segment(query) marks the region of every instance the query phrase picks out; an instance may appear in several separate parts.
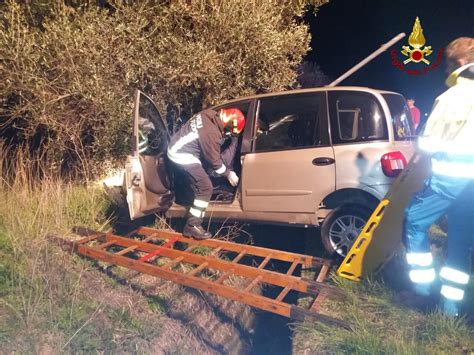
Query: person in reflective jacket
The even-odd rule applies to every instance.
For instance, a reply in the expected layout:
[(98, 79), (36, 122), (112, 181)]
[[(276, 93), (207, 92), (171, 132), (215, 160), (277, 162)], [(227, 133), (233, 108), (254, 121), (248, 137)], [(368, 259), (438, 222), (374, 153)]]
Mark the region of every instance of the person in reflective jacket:
[(446, 82), (449, 89), (436, 99), (424, 131), (418, 142), (419, 148), (431, 156), (432, 169), (430, 178), (426, 180), (422, 189), (414, 194), (405, 211), (405, 236), (407, 251), (406, 257), (410, 268), (409, 276), (417, 294), (426, 296), (430, 294), (432, 283), (438, 276), (434, 267), (428, 236), (428, 229), (441, 215), (448, 214), (448, 243), (446, 260), (439, 273), (441, 284), (441, 305), (445, 315), (458, 316), (470, 275), (470, 256), (474, 233), (474, 57), (474, 38), (461, 37), (451, 42), (446, 49), (447, 70), (450, 74)]
[(209, 166), (215, 173), (226, 177), (232, 186), (237, 186), (239, 179), (234, 171), (230, 170), (223, 162), (221, 156), (221, 146), (222, 138), (228, 135), (236, 136), (241, 133), (245, 125), (245, 117), (239, 109), (233, 108), (228, 108), (215, 111), (210, 109), (202, 111), (192, 117), (172, 136), (167, 153), (168, 157), (183, 173), (194, 194), (194, 200), (192, 206), (188, 206), (186, 223), (182, 235), (199, 239), (211, 238), (211, 234), (202, 228), (202, 220), (212, 194), (213, 186), (211, 181), (203, 166)]

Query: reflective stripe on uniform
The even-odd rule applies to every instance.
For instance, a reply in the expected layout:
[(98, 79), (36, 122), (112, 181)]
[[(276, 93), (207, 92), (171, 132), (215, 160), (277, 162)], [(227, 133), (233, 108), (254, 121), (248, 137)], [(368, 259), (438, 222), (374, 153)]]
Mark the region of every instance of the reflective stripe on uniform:
[(204, 211), (201, 210), (193, 207), (192, 206), (189, 210), (189, 213), (195, 217), (201, 218), (204, 217)]
[(432, 255), (429, 251), (428, 253), (408, 253), (406, 254), (407, 262), (409, 265), (415, 265), (423, 267), (429, 266), (433, 263), (433, 259)]
[(463, 272), (449, 267), (443, 267), (440, 272), (440, 277), (441, 277), (446, 280), (449, 281), (459, 284), (465, 285), (468, 283), (469, 279), (469, 274)]
[(460, 301), (463, 299), (464, 295), (464, 290), (454, 287), (446, 285), (443, 285), (440, 292), (445, 298), (456, 301)]
[(181, 165), (197, 164), (201, 164), (201, 161), (196, 157), (189, 153), (170, 153), (168, 150), (168, 157), (175, 163)]
[(208, 207), (209, 203), (209, 202), (203, 200), (195, 199), (193, 203), (193, 205), (199, 208), (200, 208), (204, 209)]
[(440, 161), (432, 158), (432, 172), (436, 174), (441, 175), (455, 177), (470, 178), (474, 178), (474, 164), (470, 163), (455, 162), (449, 161)]
[(226, 167), (223, 163), (222, 166), (218, 169), (214, 171), (218, 174), (222, 174), (226, 171)]
[(191, 132), (186, 135), (178, 139), (178, 140), (175, 144), (168, 148), (168, 152), (167, 154), (170, 159), (174, 162), (178, 164), (184, 165), (193, 164), (201, 164), (200, 159), (189, 153), (179, 153), (178, 150), (182, 148), (184, 145), (189, 143), (196, 139), (200, 138), (197, 132)]
[(436, 275), (435, 272), (434, 268), (433, 268), (428, 269), (410, 270), (409, 275), (410, 280), (414, 283), (429, 283), (433, 281), (434, 281)]

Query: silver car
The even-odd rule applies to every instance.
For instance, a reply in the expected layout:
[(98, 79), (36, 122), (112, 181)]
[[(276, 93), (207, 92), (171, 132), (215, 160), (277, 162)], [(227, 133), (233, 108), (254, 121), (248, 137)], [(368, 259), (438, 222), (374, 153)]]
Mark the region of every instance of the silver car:
[[(397, 93), (361, 87), (324, 87), (251, 96), (230, 101), (214, 108), (237, 107), (246, 115), (246, 126), (240, 139), (233, 168), (240, 176), (239, 186), (234, 188), (222, 181), (215, 181), (215, 192), (205, 216), (214, 220), (241, 220), (294, 225), (304, 227), (320, 227), (322, 242), (328, 253), (345, 256), (372, 212), (414, 152), (414, 131), (409, 110), (404, 97)], [(133, 120), (134, 124), (132, 153), (127, 160), (123, 185), (132, 219), (157, 212), (165, 212), (168, 217), (183, 217), (186, 209), (179, 204), (182, 187), (171, 178), (167, 167), (166, 152), (169, 136), (167, 127), (151, 99), (137, 90)]]

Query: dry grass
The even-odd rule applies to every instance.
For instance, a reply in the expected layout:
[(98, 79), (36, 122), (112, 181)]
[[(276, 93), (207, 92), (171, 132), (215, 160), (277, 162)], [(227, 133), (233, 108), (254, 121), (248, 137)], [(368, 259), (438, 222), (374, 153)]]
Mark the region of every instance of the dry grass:
[[(249, 308), (229, 301), (196, 293), (146, 275), (137, 275), (121, 268), (111, 268), (67, 254), (48, 241), (48, 235), (68, 236), (73, 225), (83, 225), (98, 230), (108, 229), (110, 221), (106, 213), (110, 205), (103, 191), (96, 186), (76, 185), (53, 178), (35, 179), (28, 160), (19, 157), (13, 179), (0, 181), (0, 353), (105, 352), (161, 353), (180, 352), (190, 353), (196, 350), (200, 353), (209, 354), (241, 346), (239, 329), (249, 326)], [(167, 227), (158, 220), (157, 226)]]
[(309, 322), (295, 325), (294, 329), (295, 333), (294, 340), (296, 354), (342, 353), (369, 354), (428, 354), (441, 353), (466, 354), (474, 352), (474, 327), (464, 319), (454, 319), (443, 315), (436, 310), (428, 313), (423, 313), (397, 304), (394, 300), (394, 295), (390, 289), (380, 281), (375, 281), (370, 279), (357, 283), (343, 279), (335, 278), (335, 283), (346, 291), (349, 299), (345, 302), (333, 302), (324, 304), (324, 311), (334, 316), (348, 321), (354, 328), (350, 331), (344, 330)]

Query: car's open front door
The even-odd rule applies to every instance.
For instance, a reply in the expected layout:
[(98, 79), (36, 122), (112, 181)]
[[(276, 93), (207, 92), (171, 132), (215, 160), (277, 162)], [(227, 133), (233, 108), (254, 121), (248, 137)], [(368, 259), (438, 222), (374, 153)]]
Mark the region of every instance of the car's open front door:
[(169, 136), (166, 125), (152, 100), (138, 89), (135, 95), (135, 102), (133, 114), (132, 154), (128, 156), (125, 171), (125, 181), (130, 218), (135, 219), (155, 212), (164, 211), (173, 203), (174, 195), (170, 189), (168, 173), (166, 166), (166, 151), (169, 140)]

